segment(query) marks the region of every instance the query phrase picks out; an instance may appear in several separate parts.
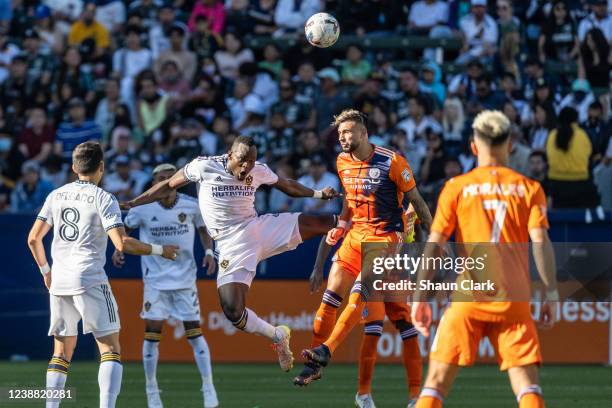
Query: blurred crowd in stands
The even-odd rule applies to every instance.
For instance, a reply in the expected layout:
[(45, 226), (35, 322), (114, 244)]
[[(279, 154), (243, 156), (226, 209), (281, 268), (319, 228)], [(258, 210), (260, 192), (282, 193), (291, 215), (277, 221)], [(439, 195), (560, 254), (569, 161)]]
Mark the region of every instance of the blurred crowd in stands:
[[(421, 190), (433, 207), (443, 182), (476, 166), (469, 142), (472, 119), (482, 109), (501, 109), (512, 121), (510, 165), (518, 171), (541, 181), (554, 208), (612, 208), (612, 123), (610, 119), (610, 80), (612, 27), (611, 2), (600, 0), (458, 0), (173, 0), (0, 0), (0, 211), (35, 212), (52, 189), (74, 178), (69, 165), (73, 147), (86, 140), (99, 140), (106, 149), (106, 174), (102, 186), (122, 200), (138, 195), (150, 182), (150, 168), (163, 161), (182, 166), (195, 156), (224, 154), (237, 134), (251, 135), (256, 141), (260, 159), (279, 173), (315, 188), (340, 185), (334, 169), (338, 147), (336, 130), (330, 127), (333, 115), (350, 106), (368, 114), (370, 141), (396, 150), (408, 158)], [(356, 41), (324, 49), (312, 48), (303, 37), (303, 24), (310, 15), (324, 10), (338, 17), (343, 35)], [(338, 211), (339, 203), (304, 200), (294, 201), (275, 190), (261, 192), (256, 203), (261, 212), (295, 210), (318, 212)], [(408, 47), (368, 48), (368, 39), (385, 38), (390, 43), (417, 36), (437, 40), (461, 40), (461, 49), (449, 49), (441, 42), (433, 42), (423, 49)]]

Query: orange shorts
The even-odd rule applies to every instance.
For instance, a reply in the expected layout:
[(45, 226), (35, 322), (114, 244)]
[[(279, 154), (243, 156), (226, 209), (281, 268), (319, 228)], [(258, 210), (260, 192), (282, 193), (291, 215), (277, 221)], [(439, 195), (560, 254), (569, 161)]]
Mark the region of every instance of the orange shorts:
[(435, 361), (462, 366), (471, 366), (475, 361), (481, 339), (486, 336), (494, 347), (501, 371), (509, 368), (541, 363), (542, 359), (536, 327), (531, 315), (527, 314), (521, 318), (514, 318), (503, 321), (488, 321), (476, 318), (457, 307), (450, 306), (444, 313), (437, 329), (430, 353), (430, 358)]
[(404, 302), (368, 302), (364, 309), (362, 322), (367, 323), (374, 321), (382, 321), (387, 316), (391, 322), (396, 322), (402, 320), (410, 323), (410, 306)]
[(361, 244), (373, 242), (390, 243), (398, 243), (402, 241), (402, 234), (397, 232), (390, 232), (385, 234), (375, 235), (370, 235), (351, 229), (344, 238), (343, 242), (331, 261), (336, 262), (351, 274), (352, 276), (357, 277), (361, 271), (362, 263), (362, 255)]

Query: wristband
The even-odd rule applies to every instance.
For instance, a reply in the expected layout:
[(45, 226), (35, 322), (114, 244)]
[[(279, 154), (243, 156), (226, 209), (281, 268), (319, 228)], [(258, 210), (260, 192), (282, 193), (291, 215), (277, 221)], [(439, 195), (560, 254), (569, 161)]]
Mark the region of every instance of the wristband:
[(45, 276), (50, 273), (51, 269), (48, 263), (45, 263), (43, 266), (39, 267), (40, 271), (40, 273), (44, 276)]
[(348, 223), (347, 221), (340, 219), (335, 227), (338, 228), (346, 229), (346, 227)]
[(555, 290), (547, 290), (545, 296), (546, 301), (557, 302), (560, 300), (559, 293), (557, 289), (553, 289)]
[(214, 251), (211, 249), (206, 249), (205, 254), (205, 256), (209, 256), (214, 257)]
[(163, 253), (163, 246), (155, 244), (150, 244), (151, 246), (151, 255), (157, 255), (161, 256)]
[(319, 190), (314, 190), (313, 196), (311, 197), (318, 199), (322, 199), (323, 197), (323, 192)]

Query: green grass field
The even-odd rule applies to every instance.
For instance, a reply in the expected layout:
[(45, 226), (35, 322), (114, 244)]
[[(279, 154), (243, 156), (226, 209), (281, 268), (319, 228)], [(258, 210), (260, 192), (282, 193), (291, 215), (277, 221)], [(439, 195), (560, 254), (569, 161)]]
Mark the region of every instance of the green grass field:
[[(298, 373), (298, 366), (289, 374), (282, 373), (275, 365), (234, 365), (214, 365), (215, 382), (222, 408), (297, 408), (308, 407), (325, 408), (352, 407), (356, 386), (356, 365), (337, 365), (327, 369), (322, 380), (306, 389), (295, 388), (291, 383), (292, 374)], [(608, 408), (612, 406), (612, 368), (597, 366), (546, 366), (542, 371), (542, 383), (549, 408)], [(506, 376), (493, 366), (479, 366), (462, 371), (451, 395), (447, 401), (446, 408), (469, 408), (480, 407), (495, 408), (516, 407)], [(165, 407), (170, 408), (202, 407), (199, 376), (195, 365), (185, 364), (160, 364), (158, 371), (159, 382)], [(376, 369), (374, 388), (375, 401), (380, 408), (405, 407), (407, 403), (403, 367), (391, 365), (379, 365)], [(98, 406), (97, 364), (93, 362), (82, 362), (74, 361), (71, 367), (67, 386), (76, 388), (77, 398), (75, 402), (61, 405), (66, 407), (93, 408)], [(0, 362), (0, 387), (39, 387), (44, 385), (46, 362), (11, 363)], [(142, 367), (137, 363), (125, 363), (122, 390), (117, 404), (119, 408), (146, 408)], [(42, 407), (42, 402), (9, 404), (1, 400), (0, 407)]]

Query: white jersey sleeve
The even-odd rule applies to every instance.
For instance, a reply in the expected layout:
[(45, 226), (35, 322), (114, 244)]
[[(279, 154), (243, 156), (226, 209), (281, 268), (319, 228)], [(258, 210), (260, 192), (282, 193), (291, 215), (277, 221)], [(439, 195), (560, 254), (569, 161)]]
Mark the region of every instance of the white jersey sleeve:
[(142, 218), (139, 210), (140, 206), (136, 208), (131, 208), (128, 212), (124, 220), (124, 223), (127, 228), (132, 229), (136, 229), (140, 227), (142, 222)]
[(207, 163), (208, 161), (206, 157), (198, 157), (190, 162), (184, 167), (183, 171), (185, 176), (189, 181), (196, 182), (200, 182), (204, 179), (204, 175), (207, 168)]
[(53, 220), (52, 203), (54, 195), (53, 191), (52, 193), (48, 195), (38, 215), (37, 214), (37, 219), (45, 222), (51, 226), (53, 226)]
[(260, 163), (257, 162), (253, 170), (257, 175), (256, 179), (260, 185), (272, 185), (278, 182), (279, 178), (277, 174), (272, 171), (266, 164)]
[(103, 228), (107, 232), (111, 229), (124, 226), (122, 219), (121, 212), (118, 202), (114, 195), (113, 195), (100, 189), (100, 193), (98, 197), (98, 209)]

